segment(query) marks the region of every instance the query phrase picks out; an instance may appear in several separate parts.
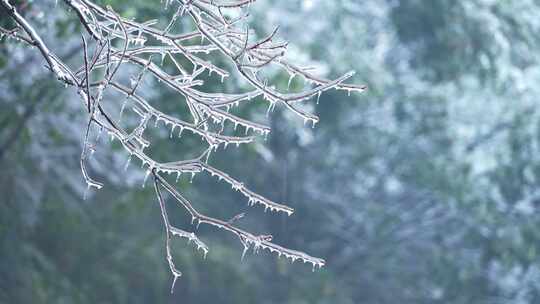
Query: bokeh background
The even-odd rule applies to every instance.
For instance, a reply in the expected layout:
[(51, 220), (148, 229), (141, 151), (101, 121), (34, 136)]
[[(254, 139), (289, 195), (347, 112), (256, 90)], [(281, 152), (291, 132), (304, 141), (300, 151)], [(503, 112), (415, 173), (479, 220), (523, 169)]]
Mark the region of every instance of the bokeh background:
[[(289, 59), (317, 67), (321, 74), (334, 77), (351, 69), (358, 71), (353, 82), (367, 84), (370, 89), (362, 95), (331, 91), (323, 94), (318, 105), (313, 99), (311, 109), (322, 118), (314, 130), (279, 107), (266, 119), (264, 102), (258, 101), (243, 109), (242, 115), (269, 123), (274, 128), (268, 140), (238, 149), (230, 148), (213, 159), (213, 163), (245, 181), (247, 185), (273, 200), (287, 202), (297, 210), (293, 216), (265, 213), (259, 208), (249, 208), (232, 189), (203, 176), (178, 181), (180, 189), (205, 213), (227, 219), (244, 210), (248, 213), (240, 225), (258, 233), (272, 233), (276, 242), (326, 259), (327, 266), (312, 273), (311, 266), (286, 261), (266, 253), (250, 254), (241, 262), (242, 245), (227, 233), (201, 228), (201, 236), (211, 248), (206, 259), (182, 240), (174, 241), (175, 262), (184, 274), (177, 283), (174, 294), (170, 294), (171, 275), (165, 260), (163, 226), (152, 186), (141, 187), (144, 172), (137, 163), (123, 171), (127, 156), (120, 146), (104, 137), (92, 162), (92, 170), (107, 186), (83, 199), (86, 187), (78, 165), (86, 117), (75, 94), (52, 78), (36, 51), (12, 40), (0, 40), (0, 303), (303, 303), (540, 303), (540, 61), (540, 1), (471, 0), (455, 1), (408, 0), (260, 0), (251, 6), (251, 24), (261, 36), (279, 25), (281, 37), (291, 42)], [(61, 1), (14, 1), (58, 55), (77, 66), (81, 61), (80, 25)], [(158, 0), (98, 1), (112, 6), (124, 16), (165, 21), (169, 13)], [(181, 114), (175, 99), (157, 85), (145, 88), (156, 106), (169, 113)], [(183, 148), (155, 130), (164, 140), (152, 150), (163, 160), (174, 159)], [(183, 211), (170, 209), (172, 220), (181, 227), (191, 228)], [(287, 85), (288, 75), (275, 73), (272, 81)], [(0, 12), (0, 25), (7, 27), (12, 23)], [(305, 83), (296, 78), (291, 85), (297, 89)], [(242, 89), (234, 82), (228, 82), (227, 89)], [(223, 85), (217, 81), (207, 85), (215, 89)]]

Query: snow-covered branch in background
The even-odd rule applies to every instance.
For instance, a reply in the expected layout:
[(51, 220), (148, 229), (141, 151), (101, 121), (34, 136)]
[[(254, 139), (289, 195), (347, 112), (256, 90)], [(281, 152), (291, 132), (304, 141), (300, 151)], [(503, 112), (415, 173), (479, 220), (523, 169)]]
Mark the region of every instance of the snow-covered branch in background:
[[(294, 209), (266, 198), (250, 190), (241, 182), (209, 164), (209, 156), (222, 146), (252, 143), (257, 135), (265, 136), (271, 131), (268, 126), (231, 114), (231, 109), (258, 97), (268, 102), (268, 111), (273, 110), (276, 105), (282, 105), (305, 121), (315, 125), (319, 118), (299, 107), (300, 102), (319, 97), (324, 91), (332, 89), (362, 92), (366, 87), (344, 83), (355, 73), (350, 72), (332, 81), (315, 75), (308, 69), (287, 61), (284, 56), (288, 43), (276, 42), (277, 29), (259, 41), (247, 25), (246, 11), (254, 0), (165, 0), (164, 7), (176, 11), (165, 28), (158, 28), (155, 21), (139, 22), (122, 17), (110, 7), (104, 8), (88, 0), (64, 0), (73, 10), (91, 38), (90, 43), (82, 36), (83, 66), (73, 69), (57, 58), (35, 30), (8, 0), (0, 0), (2, 7), (18, 26), (12, 29), (0, 29), (3, 34), (36, 47), (47, 62), (47, 66), (59, 81), (76, 89), (88, 116), (80, 162), (83, 176), (89, 188), (99, 189), (104, 185), (93, 179), (86, 169), (87, 158), (96, 148), (89, 136), (91, 127), (97, 127), (119, 141), (131, 157), (137, 158), (146, 169), (146, 177), (152, 175), (166, 231), (166, 256), (175, 282), (181, 273), (175, 266), (171, 253), (170, 240), (175, 236), (187, 239), (206, 255), (210, 248), (193, 233), (181, 230), (170, 223), (162, 190), (166, 191), (175, 201), (191, 215), (193, 225), (206, 224), (236, 235), (246, 251), (251, 248), (256, 252), (262, 248), (290, 259), (311, 263), (314, 268), (323, 266), (325, 260), (273, 244), (271, 235), (254, 235), (233, 225), (242, 213), (227, 221), (203, 215), (169, 182), (164, 178), (163, 174), (208, 173), (227, 183), (246, 198), (250, 205), (260, 205), (266, 209), (291, 215)], [(146, 153), (151, 142), (143, 136), (151, 119), (156, 122), (163, 121), (171, 130), (171, 137), (176, 129), (179, 136), (185, 131), (199, 136), (206, 144), (205, 150), (193, 159), (159, 162)], [(162, 112), (154, 107), (138, 92), (145, 75), (149, 75), (181, 96), (189, 109), (190, 119), (184, 120)], [(216, 73), (223, 81), (231, 73), (204, 58), (208, 54), (226, 58), (239, 76), (251, 86), (251, 90), (241, 93), (208, 93), (200, 89), (205, 82), (202, 75)], [(290, 75), (290, 79), (301, 76), (309, 85), (300, 92), (288, 92), (268, 83), (263, 71), (276, 66)], [(107, 100), (109, 91), (123, 94), (119, 119), (115, 120), (104, 104), (118, 103), (118, 100)], [(122, 125), (120, 120), (128, 102), (132, 111), (140, 117), (138, 125), (130, 130)], [(118, 72), (123, 65), (137, 66), (139, 70), (128, 84), (122, 84)], [(184, 33), (173, 33), (174, 24), (182, 20), (191, 20), (193, 31)], [(226, 135), (226, 126), (242, 127), (245, 135)], [(163, 62), (167, 57), (174, 69), (164, 68)]]

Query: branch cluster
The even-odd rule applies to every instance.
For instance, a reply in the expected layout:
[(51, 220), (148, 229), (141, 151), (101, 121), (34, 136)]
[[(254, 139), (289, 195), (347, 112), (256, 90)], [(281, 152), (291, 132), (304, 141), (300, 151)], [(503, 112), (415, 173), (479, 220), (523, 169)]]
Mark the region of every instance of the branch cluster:
[[(236, 227), (235, 223), (243, 214), (226, 221), (206, 216), (197, 211), (185, 197), (162, 176), (166, 173), (179, 176), (184, 173), (195, 174), (205, 172), (222, 180), (246, 197), (250, 205), (260, 205), (272, 211), (293, 214), (293, 209), (283, 204), (277, 203), (250, 190), (241, 182), (209, 164), (210, 154), (222, 146), (252, 143), (257, 135), (266, 136), (270, 131), (269, 127), (232, 114), (229, 110), (260, 96), (269, 103), (269, 111), (280, 104), (314, 126), (319, 118), (299, 107), (300, 102), (319, 97), (325, 91), (332, 89), (362, 92), (366, 87), (343, 83), (355, 73), (350, 72), (332, 81), (312, 74), (309, 69), (300, 67), (284, 59), (288, 43), (276, 42), (277, 29), (262, 39), (257, 39), (247, 25), (245, 10), (255, 0), (164, 0), (165, 9), (175, 9), (174, 14), (165, 28), (158, 28), (155, 21), (140, 22), (123, 18), (110, 7), (102, 7), (88, 0), (65, 0), (66, 4), (75, 12), (94, 46), (92, 55), (86, 38), (82, 38), (84, 64), (74, 70), (52, 53), (35, 30), (8, 0), (0, 0), (0, 4), (17, 25), (14, 29), (0, 29), (1, 33), (37, 47), (51, 72), (65, 85), (76, 88), (88, 117), (80, 161), (83, 176), (89, 188), (101, 188), (104, 184), (93, 179), (86, 168), (87, 159), (95, 149), (89, 138), (90, 128), (96, 126), (120, 142), (130, 156), (138, 159), (146, 168), (146, 176), (152, 175), (166, 231), (166, 257), (174, 277), (173, 284), (181, 274), (174, 264), (170, 246), (171, 239), (175, 236), (187, 239), (206, 255), (209, 249), (194, 233), (182, 230), (170, 224), (162, 191), (167, 191), (175, 201), (191, 215), (193, 225), (207, 224), (236, 235), (246, 251), (251, 248), (255, 251), (266, 249), (292, 261), (299, 260), (322, 268), (324, 260), (274, 244), (271, 235), (255, 235)], [(171, 138), (176, 129), (179, 138), (184, 131), (200, 136), (207, 148), (196, 158), (164, 162), (158, 162), (145, 152), (150, 145), (144, 134), (150, 120), (161, 121), (171, 128)], [(137, 91), (147, 74), (177, 93), (189, 108), (190, 121), (183, 120), (158, 110)], [(208, 93), (201, 89), (205, 82), (204, 75), (215, 73), (224, 81), (231, 73), (204, 58), (207, 53), (226, 57), (239, 75), (252, 87), (250, 91), (239, 93)], [(132, 110), (140, 117), (138, 125), (131, 130), (123, 127), (102, 105), (117, 102), (106, 98), (108, 90), (125, 95), (120, 113), (121, 118), (128, 100)], [(271, 66), (277, 67), (290, 74), (290, 80), (296, 76), (302, 77), (310, 85), (300, 92), (280, 91), (264, 77), (263, 71)], [(131, 76), (130, 84), (124, 84), (116, 77), (121, 66), (130, 64), (138, 67), (138, 74)], [(190, 19), (194, 31), (178, 34), (173, 33), (174, 25), (182, 18)], [(236, 130), (240, 126), (246, 135), (225, 135), (224, 129), (230, 125)], [(163, 62), (167, 58), (172, 64), (175, 71), (165, 70)], [(233, 10), (237, 17), (230, 17), (226, 12)]]

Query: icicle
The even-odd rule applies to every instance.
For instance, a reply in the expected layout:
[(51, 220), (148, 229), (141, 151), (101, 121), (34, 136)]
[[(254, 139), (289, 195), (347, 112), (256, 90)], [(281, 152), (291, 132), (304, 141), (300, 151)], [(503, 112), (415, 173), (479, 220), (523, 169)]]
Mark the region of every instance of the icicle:
[(179, 170), (177, 173), (176, 182), (177, 184), (180, 178), (181, 174), (181, 173)]
[(173, 125), (170, 132), (170, 136), (169, 136), (172, 140), (173, 136), (174, 130), (176, 126), (174, 125)]
[(241, 261), (243, 261), (246, 253), (247, 253), (247, 252), (249, 248), (250, 247), (246, 244), (244, 244), (244, 248), (241, 256)]
[(123, 116), (124, 111), (127, 103), (128, 101), (128, 99), (126, 98), (123, 103), (120, 110), (119, 117), (119, 122), (120, 122)]
[(83, 200), (86, 201), (87, 197), (91, 187), (90, 184), (87, 184), (87, 187), (84, 192), (83, 196)]
[(130, 163), (131, 162), (132, 154), (130, 154), (124, 167), (125, 172), (127, 170)]
[(288, 84), (287, 90), (290, 90), (290, 86), (292, 82), (292, 81), (296, 74), (292, 73), (294, 74), (290, 74)]
[(266, 117), (268, 117), (273, 104), (274, 103), (270, 102), (267, 109), (266, 113)]
[(142, 186), (144, 189), (145, 185), (145, 184), (147, 180), (150, 173), (150, 170), (147, 170), (145, 174), (145, 175)]
[(317, 97), (316, 105), (317, 104), (318, 106), (320, 98), (322, 94), (322, 91), (319, 91)]
[(191, 172), (192, 175), (191, 176), (190, 183), (192, 183), (194, 179), (196, 173), (195, 172)]
[(174, 287), (177, 280), (180, 275), (176, 273), (173, 273), (173, 277), (174, 276), (171, 288), (171, 295), (174, 291)]

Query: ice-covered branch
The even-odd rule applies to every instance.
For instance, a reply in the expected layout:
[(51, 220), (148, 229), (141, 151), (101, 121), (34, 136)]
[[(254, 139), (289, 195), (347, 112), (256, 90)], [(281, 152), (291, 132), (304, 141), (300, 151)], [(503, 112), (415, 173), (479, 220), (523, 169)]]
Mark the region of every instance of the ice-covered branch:
[[(318, 99), (323, 92), (333, 89), (362, 92), (366, 87), (344, 83), (354, 75), (352, 71), (332, 80), (312, 74), (308, 68), (300, 67), (286, 60), (287, 42), (277, 41), (279, 27), (263, 38), (257, 38), (247, 24), (245, 10), (255, 0), (164, 0), (165, 9), (176, 7), (165, 28), (157, 28), (155, 20), (141, 22), (125, 18), (109, 7), (104, 8), (88, 0), (63, 0), (75, 13), (90, 39), (82, 37), (82, 66), (73, 69), (56, 57), (36, 31), (8, 0), (0, 0), (1, 6), (17, 25), (14, 29), (0, 28), (0, 33), (37, 47), (55, 77), (65, 85), (76, 89), (88, 118), (88, 124), (83, 132), (83, 143), (80, 163), (83, 177), (89, 188), (101, 188), (103, 184), (93, 180), (86, 164), (96, 148), (89, 135), (93, 127), (105, 132), (119, 141), (131, 158), (138, 159), (146, 171), (146, 177), (152, 174), (166, 233), (166, 258), (174, 278), (173, 285), (181, 274), (174, 264), (171, 243), (173, 235), (187, 239), (206, 255), (209, 247), (194, 234), (175, 227), (169, 221), (166, 205), (161, 189), (165, 189), (177, 203), (191, 215), (192, 223), (209, 225), (236, 235), (246, 251), (251, 248), (256, 252), (260, 249), (266, 249), (278, 255), (312, 264), (314, 269), (324, 265), (324, 260), (274, 244), (271, 235), (256, 235), (236, 227), (235, 222), (244, 215), (244, 212), (227, 221), (214, 218), (199, 213), (174, 185), (167, 181), (161, 174), (192, 174), (207, 173), (222, 180), (245, 197), (249, 205), (261, 205), (266, 210), (293, 214), (293, 208), (277, 203), (250, 190), (241, 182), (225, 172), (209, 164), (210, 153), (217, 153), (219, 146), (249, 144), (259, 135), (266, 136), (271, 131), (268, 126), (231, 113), (231, 109), (259, 98), (269, 103), (269, 110), (280, 104), (306, 121), (317, 122), (319, 118), (299, 107), (299, 103), (314, 98)], [(152, 141), (144, 137), (149, 125), (157, 125), (160, 121), (170, 129), (170, 139), (182, 141), (181, 135), (184, 130), (200, 137), (206, 146), (197, 158), (159, 162), (146, 151)], [(164, 112), (149, 101), (141, 91), (148, 78), (155, 79), (159, 85), (168, 87), (178, 96), (177, 101), (185, 103), (189, 116), (186, 120)], [(244, 93), (205, 92), (205, 84), (211, 79), (205, 76), (214, 73), (223, 81), (232, 75), (242, 78), (250, 87)], [(277, 67), (292, 78), (298, 76), (307, 81), (306, 87), (297, 93), (279, 89), (264, 75), (269, 67)], [(138, 124), (130, 129), (121, 117), (126, 110), (139, 116)], [(194, 31), (175, 34), (175, 24), (181, 20), (192, 22)], [(220, 67), (211, 55), (219, 55), (228, 59), (230, 68)], [(112, 114), (113, 106), (103, 107), (105, 103), (119, 107), (120, 116)], [(236, 10), (234, 18), (228, 17), (225, 10)], [(124, 85), (123, 80), (128, 72), (130, 83)], [(238, 125), (245, 134), (236, 134)]]
[(205, 224), (228, 231), (236, 235), (244, 247), (244, 251), (243, 256), (251, 247), (256, 252), (260, 249), (266, 249), (281, 256), (282, 255), (289, 259), (293, 262), (297, 260), (312, 264), (313, 268), (324, 266), (325, 261), (322, 259), (310, 256), (302, 252), (285, 248), (271, 242), (273, 236), (269, 235), (254, 235), (232, 225), (233, 221), (225, 221), (203, 215), (196, 210), (188, 200), (177, 191), (174, 187), (158, 174), (154, 173), (155, 178), (173, 197), (192, 217), (192, 222), (198, 226), (201, 224)]

